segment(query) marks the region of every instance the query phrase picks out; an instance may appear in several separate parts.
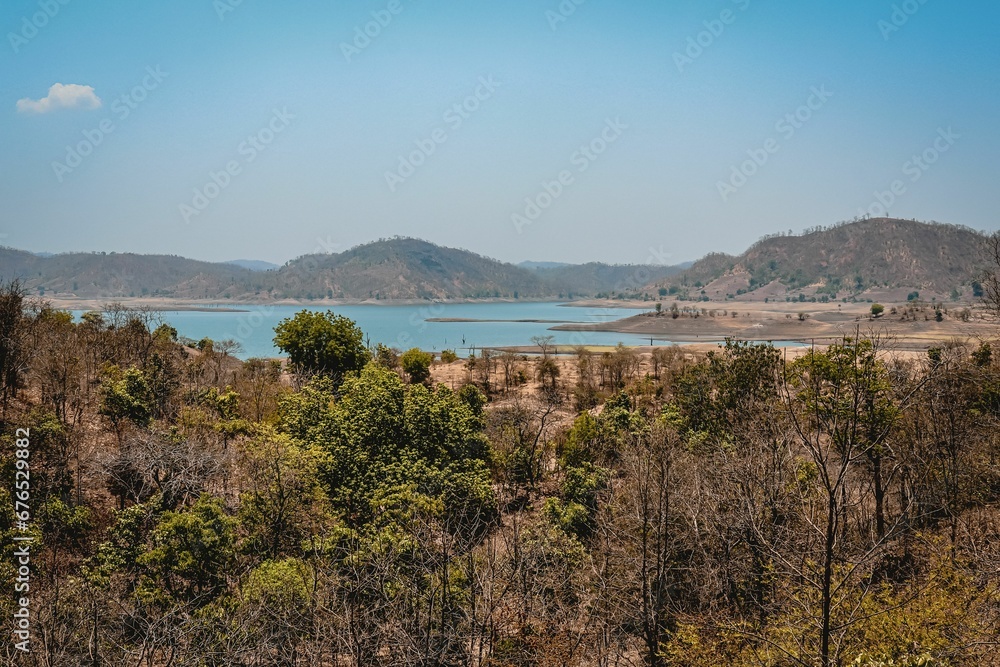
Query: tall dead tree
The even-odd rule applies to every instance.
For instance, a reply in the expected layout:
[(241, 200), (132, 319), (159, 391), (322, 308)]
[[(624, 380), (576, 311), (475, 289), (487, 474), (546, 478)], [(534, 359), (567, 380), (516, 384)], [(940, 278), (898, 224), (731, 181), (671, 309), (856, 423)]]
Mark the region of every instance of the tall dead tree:
[(9, 400), (15, 396), (22, 382), (27, 366), (28, 353), (26, 328), (28, 321), (24, 314), (25, 302), (25, 293), (22, 284), (15, 279), (0, 287), (0, 415), (5, 415)]
[(1000, 316), (1000, 232), (996, 232), (987, 239), (984, 250), (986, 267), (981, 278), (982, 292), (982, 297), (988, 306)]

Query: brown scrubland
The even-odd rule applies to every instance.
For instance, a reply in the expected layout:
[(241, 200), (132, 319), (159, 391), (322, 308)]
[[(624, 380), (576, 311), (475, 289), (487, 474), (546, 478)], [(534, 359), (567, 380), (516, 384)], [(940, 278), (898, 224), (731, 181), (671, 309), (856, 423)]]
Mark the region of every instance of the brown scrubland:
[[(349, 321), (302, 319), (328, 328), (279, 326), (288, 360), (238, 360), (227, 342), (205, 340), (187, 347), (148, 311), (111, 305), (79, 322), (41, 302), (29, 300), (14, 283), (0, 292), (0, 422), (9, 443), (19, 428), (30, 432), (30, 518), (20, 526), (14, 447), (0, 452), (0, 587), (15, 590), (14, 536), (31, 536), (31, 653), (2, 643), (4, 659), (15, 665), (247, 666), (421, 665), (566, 666), (1000, 665), (1000, 351), (997, 324), (982, 315), (935, 317), (938, 309), (886, 312), (874, 320), (854, 312), (833, 325), (816, 314), (788, 326), (825, 326), (822, 345), (782, 349), (747, 341), (679, 346), (556, 349), (547, 338), (519, 350), (479, 350), (473, 358), (444, 361), (419, 352), (360, 348), (361, 334)], [(739, 315), (669, 314), (669, 308), (648, 326), (711, 320), (745, 323)], [(947, 321), (952, 333), (899, 345), (899, 329), (913, 325), (921, 336)], [(10, 620), (16, 601), (0, 595), (0, 613)]]

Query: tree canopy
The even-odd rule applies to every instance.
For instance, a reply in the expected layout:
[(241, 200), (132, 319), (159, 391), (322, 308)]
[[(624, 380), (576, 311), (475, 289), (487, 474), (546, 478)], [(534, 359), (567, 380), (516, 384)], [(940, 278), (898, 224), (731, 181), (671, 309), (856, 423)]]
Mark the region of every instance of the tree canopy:
[(275, 328), (274, 344), (289, 356), (290, 364), (296, 372), (306, 376), (323, 375), (330, 377), (339, 384), (347, 373), (360, 370), (370, 360), (370, 354), (364, 343), (364, 334), (354, 322), (345, 316), (335, 314), (329, 310), (323, 313), (302, 310), (293, 317), (285, 319)]

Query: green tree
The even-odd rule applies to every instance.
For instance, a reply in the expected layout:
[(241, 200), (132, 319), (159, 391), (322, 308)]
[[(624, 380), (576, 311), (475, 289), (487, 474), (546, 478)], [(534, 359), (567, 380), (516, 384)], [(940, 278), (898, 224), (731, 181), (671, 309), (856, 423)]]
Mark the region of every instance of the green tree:
[(878, 303), (874, 303), (871, 307), (871, 313), (873, 317), (878, 318), (883, 314), (885, 309), (883, 305)]
[(154, 339), (167, 342), (177, 342), (178, 338), (178, 333), (177, 329), (167, 324), (161, 324), (154, 330), (153, 335)]
[(323, 375), (331, 378), (339, 386), (348, 372), (361, 370), (370, 359), (370, 354), (363, 342), (364, 335), (360, 328), (349, 318), (328, 311), (321, 313), (303, 310), (291, 318), (286, 318), (275, 328), (274, 344), (289, 356), (293, 369), (301, 375), (310, 376)]
[(301, 545), (325, 514), (325, 495), (321, 488), (319, 471), (326, 462), (325, 452), (317, 446), (303, 447), (293, 443), (287, 435), (275, 433), (269, 429), (263, 429), (259, 436), (245, 445), (243, 463), (248, 474), (247, 489), (242, 493), (238, 517), (241, 528), (246, 535), (242, 550), (255, 555), (264, 554), (274, 559), (287, 554), (296, 555), (302, 553)]
[(987, 342), (983, 342), (972, 354), (973, 363), (980, 368), (987, 368), (991, 365), (993, 357), (991, 344)]
[(722, 352), (710, 352), (705, 361), (684, 370), (674, 381), (674, 408), (679, 415), (674, 424), (689, 441), (704, 441), (719, 445), (733, 441), (757, 429), (756, 420), (762, 407), (777, 396), (781, 364), (781, 353), (770, 345), (736, 341), (730, 339)]
[(403, 369), (409, 377), (411, 383), (416, 384), (425, 384), (430, 378), (430, 367), (434, 358), (431, 353), (424, 352), (418, 348), (413, 348), (405, 352), (401, 357), (401, 364)]
[(130, 422), (137, 426), (146, 427), (152, 420), (155, 398), (146, 375), (141, 369), (134, 367), (123, 370), (113, 366), (106, 374), (101, 384), (101, 400), (99, 412), (110, 420), (120, 438), (123, 424)]
[(137, 559), (137, 563), (146, 568), (139, 594), (151, 602), (168, 602), (172, 600), (192, 601), (197, 598), (207, 603), (222, 590), (233, 557), (234, 535), (234, 521), (226, 515), (222, 499), (204, 494), (192, 507), (181, 511), (165, 512), (151, 534), (152, 547)]
[(329, 401), (329, 394), (312, 387), (310, 396), (302, 401), (289, 400), (282, 404), (282, 428), (302, 447), (320, 446), (328, 456), (321, 472), (334, 510), (355, 527), (368, 523), (375, 515), (374, 499), (387, 490), (414, 486), (417, 493), (445, 501), (445, 514), (453, 518), (457, 527), (468, 517), (478, 517), (478, 521), (486, 521), (495, 513), (488, 466), (490, 454), (482, 417), (467, 399), (442, 386), (432, 391), (422, 385), (408, 386), (393, 372), (370, 363), (359, 375), (345, 380), (338, 401)]
[(303, 607), (308, 603), (311, 595), (310, 584), (310, 570), (302, 561), (292, 558), (277, 561), (273, 560), (265, 561), (248, 575), (243, 587), (244, 600), (265, 604), (277, 612), (287, 614)]

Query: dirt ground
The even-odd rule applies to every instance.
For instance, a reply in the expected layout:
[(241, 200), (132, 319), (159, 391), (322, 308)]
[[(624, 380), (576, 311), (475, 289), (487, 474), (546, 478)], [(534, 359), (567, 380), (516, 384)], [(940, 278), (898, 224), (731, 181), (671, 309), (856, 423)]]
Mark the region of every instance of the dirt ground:
[[(519, 355), (513, 374), (523, 373), (527, 380), (526, 384), (505, 389), (506, 382), (502, 364), (497, 363), (490, 379), (491, 385), (495, 389), (494, 404), (502, 404), (519, 396), (539, 401), (542, 395), (540, 384), (536, 377), (537, 368), (540, 356), (536, 347), (510, 348)], [(652, 349), (671, 349), (671, 365), (693, 364), (702, 360), (708, 352), (720, 350), (720, 343), (692, 343), (690, 344), (634, 348), (639, 365), (633, 377), (637, 379), (654, 375)], [(579, 348), (566, 348), (553, 354), (552, 359), (559, 368), (559, 388), (565, 400), (557, 411), (560, 421), (570, 422), (575, 415), (571, 394), (580, 379)], [(473, 371), (465, 358), (448, 364), (437, 361), (431, 367), (431, 385), (442, 384), (456, 390), (469, 383), (481, 384), (481, 370)], [(916, 361), (927, 360), (927, 342), (916, 345), (915, 340), (899, 341), (884, 338), (881, 344), (886, 357)], [(814, 346), (782, 347), (781, 352), (786, 360), (791, 361), (809, 352)], [(596, 363), (602, 353), (613, 348), (587, 348), (593, 355)], [(997, 341), (1000, 336), (1000, 327), (994, 327), (992, 339), (995, 348), (1000, 346)], [(964, 339), (970, 350), (982, 339)], [(816, 342), (816, 348), (824, 348), (825, 344)]]
[(936, 321), (936, 305), (907, 303), (884, 304), (885, 311), (879, 318), (872, 317), (870, 303), (811, 303), (807, 302), (755, 303), (677, 303), (677, 318), (671, 312), (672, 303), (664, 302), (662, 314), (649, 313), (611, 322), (594, 324), (563, 324), (552, 328), (563, 331), (607, 331), (648, 336), (657, 341), (696, 343), (707, 340), (717, 341), (730, 337), (744, 340), (827, 344), (844, 336), (875, 335), (888, 339), (899, 349), (922, 350), (952, 340), (987, 340), (1000, 336), (1000, 322), (983, 308), (957, 304), (941, 304), (942, 322)]

